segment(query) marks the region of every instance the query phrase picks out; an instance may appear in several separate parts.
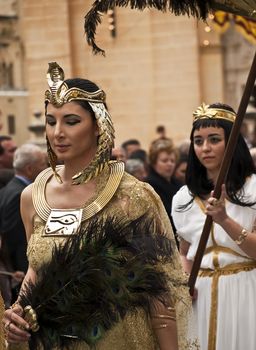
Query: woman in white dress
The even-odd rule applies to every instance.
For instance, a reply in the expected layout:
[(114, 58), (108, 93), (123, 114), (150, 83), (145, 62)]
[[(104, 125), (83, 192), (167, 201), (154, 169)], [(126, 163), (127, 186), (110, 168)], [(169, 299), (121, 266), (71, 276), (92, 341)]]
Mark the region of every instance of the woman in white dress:
[(247, 146), (240, 134), (225, 185), (223, 185), (220, 200), (212, 197), (212, 191), (218, 175), (229, 135), (236, 115), (232, 108), (226, 105), (220, 104), (207, 105), (203, 104), (193, 113), (194, 117), (186, 178), (186, 186), (182, 187), (174, 197), (172, 213), (174, 222), (181, 240), (180, 251), (185, 271), (190, 274), (191, 269), (207, 214), (212, 216), (213, 222), (211, 231), (197, 280), (194, 307), (199, 329), (199, 337), (202, 350), (256, 350), (256, 344), (256, 242), (256, 179), (255, 170), (251, 156)]

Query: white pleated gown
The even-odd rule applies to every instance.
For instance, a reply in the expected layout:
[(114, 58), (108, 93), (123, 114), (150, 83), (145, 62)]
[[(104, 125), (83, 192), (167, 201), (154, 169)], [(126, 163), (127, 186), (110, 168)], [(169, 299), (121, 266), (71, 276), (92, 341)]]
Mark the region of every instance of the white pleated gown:
[[(197, 319), (198, 333), (202, 350), (256, 350), (256, 261), (245, 254), (239, 247), (218, 224), (214, 224), (207, 245), (207, 249), (201, 264), (201, 269), (207, 269), (206, 276), (210, 270), (215, 271), (220, 270), (219, 278), (207, 277), (198, 277), (196, 285), (198, 292), (198, 297), (194, 305), (195, 318)], [(187, 256), (188, 260), (193, 260), (195, 255), (202, 231), (206, 216), (201, 202), (196, 199), (188, 209), (181, 211), (179, 206), (189, 202), (191, 198), (187, 187), (183, 186), (173, 198), (173, 207), (172, 211), (173, 219), (179, 235), (185, 240), (191, 244)], [(247, 230), (251, 232), (256, 220), (256, 204), (252, 207), (242, 207), (226, 201), (227, 214)], [(256, 175), (252, 175), (246, 182), (244, 189), (246, 200), (252, 202), (256, 202)]]

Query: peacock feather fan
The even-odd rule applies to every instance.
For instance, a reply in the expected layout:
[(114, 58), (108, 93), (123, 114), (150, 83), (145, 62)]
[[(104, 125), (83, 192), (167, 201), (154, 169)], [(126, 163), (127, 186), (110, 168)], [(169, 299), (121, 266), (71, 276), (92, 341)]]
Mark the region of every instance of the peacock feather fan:
[(38, 273), (38, 278), (35, 284), (28, 283), (25, 287), (20, 300), (22, 307), (29, 305), (35, 310), (40, 328), (37, 332), (31, 334), (31, 347), (35, 350), (39, 349), (49, 350), (56, 347), (63, 349), (69, 349), (73, 342), (84, 341), (92, 348), (104, 335), (110, 329), (129, 312), (135, 312), (141, 307), (148, 316), (154, 299), (164, 303), (168, 292), (168, 277), (159, 266), (163, 263), (168, 263), (171, 258), (173, 242), (168, 239), (163, 232), (156, 232), (156, 223), (145, 216), (128, 223), (113, 218), (105, 220), (93, 220), (86, 229), (75, 235), (71, 236), (60, 246), (54, 248), (51, 261), (42, 265)]
[(205, 19), (208, 13), (212, 8), (213, 0), (96, 0), (89, 11), (85, 16), (84, 28), (87, 39), (88, 44), (91, 46), (94, 53), (100, 53), (105, 54), (104, 50), (98, 47), (95, 41), (96, 27), (101, 23), (101, 19), (102, 13), (107, 13), (107, 11), (112, 9), (116, 6), (117, 7), (126, 7), (130, 6), (131, 9), (137, 9), (142, 11), (147, 8), (152, 9), (154, 8), (163, 12), (167, 11), (171, 11), (176, 15), (186, 15), (184, 14), (195, 16), (195, 17)]

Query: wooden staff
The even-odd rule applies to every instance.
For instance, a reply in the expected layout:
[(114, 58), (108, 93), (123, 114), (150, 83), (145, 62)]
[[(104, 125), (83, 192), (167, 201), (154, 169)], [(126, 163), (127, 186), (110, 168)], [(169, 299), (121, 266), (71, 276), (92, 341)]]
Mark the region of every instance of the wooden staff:
[(3, 270), (0, 270), (0, 275), (4, 275), (13, 277), (14, 273), (12, 272), (7, 271)]
[[(243, 120), (249, 101), (252, 90), (253, 89), (256, 77), (256, 52), (255, 54), (242, 97), (238, 110), (236, 119), (232, 128), (222, 162), (219, 174), (216, 183), (214, 190), (213, 197), (218, 198), (219, 200), (221, 193), (221, 186), (225, 182), (230, 165), (234, 152), (237, 142)], [(202, 260), (209, 236), (212, 224), (212, 216), (207, 215), (197, 250), (191, 272), (188, 283), (189, 284), (190, 294), (193, 295), (194, 289), (195, 284)]]

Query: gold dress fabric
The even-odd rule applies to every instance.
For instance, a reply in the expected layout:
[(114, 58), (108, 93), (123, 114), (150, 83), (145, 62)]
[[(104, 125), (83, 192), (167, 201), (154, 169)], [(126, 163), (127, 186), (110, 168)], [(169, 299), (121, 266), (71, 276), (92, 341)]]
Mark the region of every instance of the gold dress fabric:
[[(179, 341), (179, 349), (183, 350), (194, 349), (198, 349), (197, 342), (193, 334), (189, 336), (189, 317), (191, 306), (191, 302), (186, 285), (186, 280), (182, 271), (179, 257), (169, 220), (165, 211), (159, 198), (149, 185), (141, 182), (128, 174), (124, 173), (117, 190), (112, 198), (93, 218), (97, 217), (103, 220), (108, 217), (125, 218), (129, 221), (137, 218), (146, 213), (149, 219), (154, 218), (154, 222), (159, 226), (159, 231), (167, 234), (173, 243), (173, 250), (171, 262), (167, 265), (158, 267), (167, 271), (169, 278), (169, 287), (171, 291), (172, 301), (169, 302), (176, 308), (176, 317), (178, 325)], [(154, 350), (159, 349), (151, 324), (142, 310), (138, 310), (136, 314), (127, 314), (125, 318), (108, 331), (100, 341), (96, 344), (96, 350)], [(52, 250), (55, 244), (61, 244), (65, 237), (42, 237), (46, 222), (37, 214), (34, 218), (34, 232), (28, 244), (28, 250), (27, 252), (30, 266), (36, 271), (39, 271), (42, 263), (51, 259)], [(85, 209), (102, 192), (106, 185), (109, 175), (109, 170), (107, 167), (97, 178), (97, 190), (94, 197), (85, 205)], [(71, 348), (77, 350), (86, 350), (90, 348), (85, 342), (79, 342)], [(40, 203), (36, 201), (38, 188), (36, 180), (33, 188), (35, 209)], [(82, 228), (86, 227), (92, 218), (82, 222)], [(49, 173), (49, 177), (53, 175)]]
[(6, 349), (5, 343), (4, 332), (2, 321), (5, 308), (4, 305), (4, 303), (3, 299), (0, 292), (0, 350), (2, 350)]

